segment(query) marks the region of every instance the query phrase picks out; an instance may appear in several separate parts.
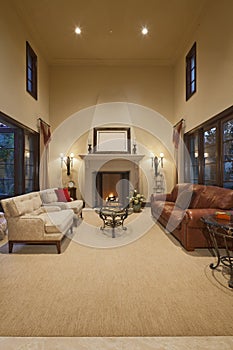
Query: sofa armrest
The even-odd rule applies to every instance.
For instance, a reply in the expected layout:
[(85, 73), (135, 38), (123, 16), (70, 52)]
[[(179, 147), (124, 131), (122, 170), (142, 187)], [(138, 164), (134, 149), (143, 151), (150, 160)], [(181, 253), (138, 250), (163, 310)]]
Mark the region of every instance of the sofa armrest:
[(21, 216), (23, 217), (12, 219), (11, 218), (8, 222), (8, 234), (9, 240), (38, 240), (43, 239), (45, 232), (45, 224), (42, 218), (37, 217), (33, 216)]
[(185, 217), (187, 222), (193, 221), (198, 222), (196, 221), (201, 219), (200, 218), (204, 216), (211, 215), (215, 214), (216, 211), (219, 211), (219, 209), (211, 208), (202, 208), (200, 209), (197, 208), (193, 209), (186, 209), (186, 213), (187, 215)]

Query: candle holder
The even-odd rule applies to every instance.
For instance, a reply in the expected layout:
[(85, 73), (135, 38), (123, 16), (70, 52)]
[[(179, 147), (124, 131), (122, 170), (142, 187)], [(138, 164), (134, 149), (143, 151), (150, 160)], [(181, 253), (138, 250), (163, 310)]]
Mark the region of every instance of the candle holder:
[(90, 144), (88, 144), (88, 152), (89, 154), (92, 153), (92, 145)]
[(133, 144), (133, 154), (136, 154), (137, 150), (136, 144)]

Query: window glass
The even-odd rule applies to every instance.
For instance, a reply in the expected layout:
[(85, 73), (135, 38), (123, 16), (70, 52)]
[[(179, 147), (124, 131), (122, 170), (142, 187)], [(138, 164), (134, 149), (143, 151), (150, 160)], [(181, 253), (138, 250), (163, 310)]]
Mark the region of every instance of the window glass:
[(5, 128), (0, 128), (0, 196), (2, 197), (8, 194), (9, 194), (13, 195), (14, 191), (14, 132), (11, 132), (10, 128), (7, 128), (5, 125)]
[(217, 161), (216, 155), (217, 153), (216, 136), (217, 127), (213, 127), (204, 131), (204, 155), (204, 183), (207, 185), (216, 185), (217, 178), (216, 177), (217, 172), (216, 165), (216, 159)]
[(195, 42), (193, 46), (187, 55), (186, 58), (186, 101), (195, 93), (196, 89), (196, 68), (197, 70), (196, 63), (196, 44)]
[(37, 57), (35, 53), (28, 42), (26, 44), (26, 62), (27, 66), (26, 71), (26, 84), (27, 90), (36, 100), (37, 98)]
[(39, 186), (38, 172), (39, 150), (39, 134), (27, 128), (0, 112), (0, 199), (32, 191), (38, 190)]
[(224, 123), (223, 124), (222, 130), (223, 136), (223, 148), (222, 146), (223, 152), (222, 158), (223, 168), (223, 175), (224, 187), (231, 188), (233, 188), (233, 120), (229, 120)]

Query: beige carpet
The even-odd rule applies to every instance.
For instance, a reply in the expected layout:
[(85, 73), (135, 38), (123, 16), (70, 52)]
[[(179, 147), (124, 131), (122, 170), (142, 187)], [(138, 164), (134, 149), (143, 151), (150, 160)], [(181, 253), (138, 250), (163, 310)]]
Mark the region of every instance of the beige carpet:
[[(227, 287), (228, 276), (222, 270), (211, 272), (208, 264), (214, 260), (206, 250), (200, 250), (193, 253), (186, 253), (174, 239), (155, 224), (145, 235), (132, 243), (121, 247), (109, 249), (99, 249), (86, 247), (66, 238), (62, 245), (62, 254), (56, 254), (56, 248), (52, 246), (19, 246), (15, 249), (16, 253), (9, 255), (5, 246), (0, 248), (0, 336), (150, 336), (198, 336), (233, 335), (233, 291)], [(96, 213), (85, 213), (85, 220), (94, 223)]]

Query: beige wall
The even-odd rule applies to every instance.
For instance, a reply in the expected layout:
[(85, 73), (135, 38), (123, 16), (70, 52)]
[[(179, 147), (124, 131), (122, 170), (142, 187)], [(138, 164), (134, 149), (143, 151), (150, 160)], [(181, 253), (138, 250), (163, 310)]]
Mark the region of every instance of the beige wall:
[[(6, 114), (33, 129), (37, 131), (37, 118), (42, 117), (45, 121), (49, 121), (49, 75), (48, 66), (39, 51), (30, 34), (25, 29), (14, 9), (11, 6), (11, 1), (1, 1), (0, 22), (0, 95), (0, 110)], [(37, 101), (26, 92), (26, 41), (28, 41), (37, 55), (38, 59), (38, 99)]]
[[(143, 155), (143, 157), (139, 164), (139, 176), (138, 187), (149, 202), (151, 193), (155, 191), (155, 187), (154, 166), (152, 166), (152, 155), (157, 155), (158, 157), (162, 151), (164, 154), (163, 168), (159, 167), (159, 172), (163, 174), (164, 180), (164, 190), (169, 191), (174, 187), (175, 169), (172, 155), (156, 136), (141, 128), (135, 127), (130, 129), (137, 141), (137, 154)], [(82, 173), (84, 165), (84, 162), (79, 155), (83, 155), (87, 153), (87, 140), (90, 134), (88, 131), (75, 141), (67, 152), (68, 156), (72, 151), (74, 154), (73, 168), (71, 168), (71, 175), (67, 177), (65, 164), (61, 169), (62, 177), (62, 186), (66, 186), (70, 180), (74, 181), (77, 188), (77, 194), (79, 198), (84, 197), (81, 188), (85, 188), (84, 184), (86, 175)], [(124, 170), (124, 160), (120, 167), (119, 160), (115, 160), (112, 162), (107, 162), (104, 166), (104, 170)], [(137, 181), (133, 181), (133, 183), (137, 183)]]
[[(97, 104), (122, 101), (146, 107), (154, 111), (156, 118), (152, 117), (144, 119), (146, 111), (139, 108), (140, 116), (135, 113), (135, 120), (129, 120), (126, 124), (137, 127), (137, 139), (147, 149), (151, 148), (145, 131), (162, 138), (156, 144), (156, 152), (159, 147), (163, 151), (169, 143), (171, 138), (172, 125), (181, 118), (185, 118), (187, 131), (232, 105), (233, 77), (233, 23), (232, 19), (233, 7), (233, 0), (207, 0), (205, 9), (195, 31), (189, 37), (185, 48), (179, 57), (174, 67), (162, 66), (57, 66), (48, 67), (31, 35), (25, 28), (10, 2), (1, 0), (0, 25), (0, 110), (15, 119), (36, 130), (37, 118), (40, 117), (51, 124), (53, 133), (61, 128), (62, 132), (57, 132), (58, 137), (54, 137), (51, 142), (52, 154), (50, 165), (55, 170), (55, 161), (60, 171), (59, 153), (68, 151), (74, 142), (87, 132), (87, 123), (92, 127), (97, 124), (91, 122), (92, 116), (84, 120), (81, 113), (76, 119), (76, 114)], [(26, 56), (25, 41), (28, 40), (38, 56), (39, 77), (38, 96), (37, 102), (26, 92), (25, 72)], [(195, 40), (197, 44), (197, 92), (187, 103), (185, 100), (185, 57)], [(122, 123), (122, 116), (113, 112), (114, 117), (109, 122), (113, 124)], [(169, 124), (161, 134), (160, 119), (166, 118)], [(169, 189), (173, 186), (173, 181), (168, 173), (169, 179)], [(80, 130), (76, 136), (74, 130)], [(105, 122), (109, 119), (107, 115)]]
[[(186, 124), (186, 131), (191, 129), (227, 108), (233, 104), (233, 31), (233, 23), (232, 19), (233, 7), (233, 0), (227, 0), (218, 1), (208, 0), (204, 11), (196, 30), (189, 39), (187, 46), (175, 65), (174, 74), (174, 110), (175, 122), (184, 117)], [(195, 41), (197, 44), (197, 91), (186, 103), (185, 98), (185, 57)]]
[(76, 66), (52, 66), (50, 72), (50, 121), (54, 128), (71, 115), (83, 109), (100, 103), (117, 102), (129, 102), (145, 106), (155, 110), (171, 121), (173, 117), (173, 73), (171, 67), (128, 67)]

